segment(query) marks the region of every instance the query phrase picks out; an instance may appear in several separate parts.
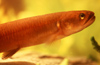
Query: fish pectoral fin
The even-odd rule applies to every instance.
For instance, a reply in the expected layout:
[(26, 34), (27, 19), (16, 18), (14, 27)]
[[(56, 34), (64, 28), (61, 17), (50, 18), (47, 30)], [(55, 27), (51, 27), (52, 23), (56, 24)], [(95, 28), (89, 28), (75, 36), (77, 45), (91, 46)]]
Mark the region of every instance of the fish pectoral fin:
[(9, 58), (17, 52), (20, 48), (16, 48), (16, 49), (11, 50), (3, 53), (2, 59), (6, 59)]

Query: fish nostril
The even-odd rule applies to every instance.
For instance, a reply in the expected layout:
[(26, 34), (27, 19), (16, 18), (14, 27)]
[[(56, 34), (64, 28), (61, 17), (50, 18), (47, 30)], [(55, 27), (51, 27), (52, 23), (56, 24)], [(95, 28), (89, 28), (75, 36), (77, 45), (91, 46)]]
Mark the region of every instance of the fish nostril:
[(90, 16), (94, 16), (94, 15), (93, 11), (91, 14), (90, 12)]
[(91, 14), (90, 12), (89, 19), (94, 16), (94, 15), (93, 11)]

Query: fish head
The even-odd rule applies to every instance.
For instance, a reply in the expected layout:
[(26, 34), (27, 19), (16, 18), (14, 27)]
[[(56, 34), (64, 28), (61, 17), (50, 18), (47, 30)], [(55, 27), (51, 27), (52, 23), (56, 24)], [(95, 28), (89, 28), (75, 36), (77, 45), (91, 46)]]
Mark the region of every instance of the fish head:
[(61, 20), (61, 27), (63, 30), (64, 34), (69, 35), (80, 31), (87, 27), (93, 23), (95, 19), (94, 12), (90, 11), (70, 11), (63, 14), (65, 15), (62, 15)]

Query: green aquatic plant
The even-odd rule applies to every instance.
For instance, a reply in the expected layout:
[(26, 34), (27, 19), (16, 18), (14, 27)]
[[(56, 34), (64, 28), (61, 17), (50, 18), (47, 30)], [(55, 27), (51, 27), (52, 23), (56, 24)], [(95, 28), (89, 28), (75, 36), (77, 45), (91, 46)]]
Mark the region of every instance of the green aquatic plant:
[(95, 39), (94, 37), (91, 38), (92, 44), (93, 45), (95, 50), (99, 52), (100, 52), (100, 45), (98, 45), (98, 43)]

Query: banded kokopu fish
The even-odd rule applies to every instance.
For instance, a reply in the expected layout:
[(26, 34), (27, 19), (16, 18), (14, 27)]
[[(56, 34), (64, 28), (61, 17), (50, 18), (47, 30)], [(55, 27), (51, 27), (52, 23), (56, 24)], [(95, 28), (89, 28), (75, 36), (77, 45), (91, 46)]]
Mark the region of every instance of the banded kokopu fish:
[(62, 12), (54, 13), (43, 15), (32, 17), (27, 18), (14, 21), (5, 23), (4, 24), (0, 24), (0, 53), (4, 51), (2, 59), (6, 59), (10, 57), (15, 53), (21, 48), (29, 46), (36, 45), (44, 43), (49, 43), (54, 41), (65, 37), (80, 31), (87, 27), (93, 23), (95, 19), (94, 13), (90, 11), (70, 11), (66, 12)]

